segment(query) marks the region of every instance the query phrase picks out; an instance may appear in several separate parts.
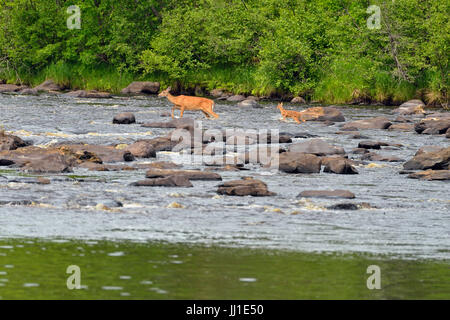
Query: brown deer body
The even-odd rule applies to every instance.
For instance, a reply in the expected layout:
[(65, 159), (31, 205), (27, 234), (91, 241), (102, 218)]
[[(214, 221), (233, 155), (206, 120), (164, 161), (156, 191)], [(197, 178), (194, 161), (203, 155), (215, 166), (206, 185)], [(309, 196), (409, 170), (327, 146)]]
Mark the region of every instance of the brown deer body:
[(292, 118), (299, 124), (308, 120), (312, 120), (316, 119), (321, 116), (324, 115), (324, 111), (323, 107), (314, 107), (301, 111), (297, 111), (287, 110), (283, 108), (283, 103), (280, 103), (277, 107), (280, 111), (284, 121), (287, 118)]
[(171, 88), (170, 87), (160, 93), (158, 97), (166, 97), (173, 104), (171, 117), (174, 118), (174, 110), (179, 108), (180, 112), (180, 118), (182, 118), (185, 110), (198, 110), (202, 111), (204, 115), (208, 118), (212, 116), (216, 119), (220, 117), (213, 111), (215, 104), (213, 100), (205, 98), (200, 97), (186, 96), (185, 95), (175, 96), (171, 95), (170, 92)]

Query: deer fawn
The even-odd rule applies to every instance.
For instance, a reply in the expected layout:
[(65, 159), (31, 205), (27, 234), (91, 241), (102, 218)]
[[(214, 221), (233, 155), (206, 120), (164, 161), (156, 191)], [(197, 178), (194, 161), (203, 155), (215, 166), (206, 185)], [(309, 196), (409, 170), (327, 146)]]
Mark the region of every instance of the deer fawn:
[(283, 103), (280, 103), (277, 107), (280, 111), (284, 121), (287, 118), (292, 118), (299, 124), (306, 121), (307, 120), (312, 120), (319, 117), (319, 116), (324, 115), (324, 109), (321, 107), (317, 107), (309, 108), (305, 110), (301, 111), (297, 111), (287, 110), (283, 108)]
[(174, 109), (180, 109), (180, 118), (182, 118), (185, 110), (201, 110), (206, 117), (209, 118), (212, 116), (216, 119), (220, 117), (213, 111), (215, 104), (213, 100), (205, 98), (200, 97), (186, 96), (185, 95), (175, 96), (171, 95), (170, 92), (171, 88), (169, 87), (160, 93), (158, 97), (166, 97), (170, 102), (174, 104), (172, 108), (172, 118), (174, 118)]

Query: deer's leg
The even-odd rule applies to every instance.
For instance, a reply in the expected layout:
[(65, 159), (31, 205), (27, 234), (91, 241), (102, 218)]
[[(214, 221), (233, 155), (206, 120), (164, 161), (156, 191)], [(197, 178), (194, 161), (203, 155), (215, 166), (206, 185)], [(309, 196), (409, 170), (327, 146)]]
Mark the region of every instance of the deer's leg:
[(180, 107), (180, 118), (184, 117), (183, 116), (183, 112), (184, 114), (185, 107)]
[(211, 110), (212, 111), (208, 111), (209, 114), (213, 116), (213, 117), (217, 119), (218, 117), (219, 119), (219, 115), (215, 113)]
[(300, 122), (298, 117), (294, 117), (294, 119), (298, 124), (302, 123)]
[(173, 105), (172, 110), (171, 116), (173, 120), (174, 119), (174, 115), (175, 105)]
[(210, 116), (207, 112), (202, 110), (203, 113), (209, 120)]

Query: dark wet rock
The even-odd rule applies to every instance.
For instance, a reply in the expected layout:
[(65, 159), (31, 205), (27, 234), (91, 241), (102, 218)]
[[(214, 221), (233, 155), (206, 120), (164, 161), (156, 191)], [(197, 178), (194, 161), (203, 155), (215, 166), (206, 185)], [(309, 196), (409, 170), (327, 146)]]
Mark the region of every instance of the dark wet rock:
[(0, 84), (0, 93), (6, 93), (17, 92), (26, 88), (27, 87), (22, 86), (18, 86), (13, 84)]
[(121, 91), (121, 94), (156, 94), (159, 92), (160, 88), (160, 83), (158, 82), (142, 82), (136, 81), (138, 82), (133, 82), (128, 86)]
[(294, 97), (291, 101), (292, 104), (306, 104), (305, 98), (304, 100), (302, 97), (296, 96), (298, 97)]
[(138, 158), (155, 158), (156, 156), (156, 152), (152, 144), (147, 143), (149, 142), (143, 141), (137, 141), (125, 149), (128, 151), (134, 156)]
[(57, 84), (52, 80), (47, 80), (43, 82), (43, 83), (36, 87), (34, 89), (38, 91), (39, 92), (58, 92), (64, 90), (64, 87), (61, 86)]
[(450, 138), (450, 128), (449, 128), (446, 133), (446, 138)]
[(376, 141), (363, 141), (358, 144), (358, 148), (373, 149), (381, 149), (381, 146), (386, 144)]
[(146, 178), (161, 178), (173, 176), (181, 177), (185, 177), (189, 180), (199, 180), (208, 181), (215, 180), (213, 181), (222, 180), (222, 178), (219, 174), (211, 172), (207, 172), (198, 170), (181, 170), (151, 169), (146, 172)]
[(0, 131), (0, 151), (9, 150), (14, 150), (18, 148), (25, 147), (28, 145), (28, 144), (18, 137), (13, 135), (8, 135), (6, 134), (2, 131)]
[(256, 100), (252, 99), (247, 99), (238, 103), (238, 107), (245, 107), (260, 108), (262, 107)]
[(333, 158), (327, 157), (329, 158), (322, 159), (322, 163), (325, 167), (323, 171), (327, 173), (344, 174), (358, 174), (358, 172), (354, 166), (353, 167), (354, 162), (351, 160), (344, 158)]
[(393, 131), (406, 131), (404, 132), (414, 131), (414, 126), (413, 124), (405, 123), (396, 123), (398, 124), (394, 124), (389, 127), (388, 130)]
[(113, 120), (113, 124), (129, 124), (136, 123), (136, 120), (134, 114), (130, 112), (124, 112), (126, 113), (121, 113), (114, 116)]
[(88, 90), (90, 91), (82, 90), (76, 90), (78, 91), (74, 91), (67, 93), (67, 95), (79, 98), (95, 98), (99, 99), (103, 98), (112, 98), (112, 96), (110, 93), (106, 92), (101, 92), (94, 90)]
[(32, 200), (1, 200), (0, 202), (0, 206), (29, 206), (38, 203)]
[(412, 173), (408, 176), (408, 178), (424, 180), (431, 181), (439, 180), (440, 181), (446, 180), (450, 180), (450, 170), (425, 170), (427, 171), (423, 171)]
[(393, 124), (385, 117), (377, 117), (375, 118), (352, 121), (353, 122), (348, 122), (340, 129), (343, 130), (354, 130), (361, 129), (359, 130), (372, 129), (387, 129)]
[(191, 183), (187, 177), (183, 176), (168, 176), (170, 177), (158, 178), (141, 180), (131, 184), (131, 186), (135, 186), (156, 187), (193, 187), (192, 183)]
[(173, 119), (169, 121), (163, 122), (153, 122), (147, 123), (142, 125), (142, 127), (153, 128), (179, 128), (183, 127), (187, 125), (190, 126), (195, 127), (195, 120), (192, 118), (180, 118), (176, 119)]
[(218, 186), (217, 193), (222, 195), (237, 196), (272, 196), (276, 195), (275, 193), (268, 191), (267, 184), (260, 180), (255, 179), (251, 178), (244, 178), (241, 180), (235, 180), (226, 182)]
[(384, 155), (382, 155), (374, 153), (367, 153), (369, 154), (364, 154), (361, 159), (364, 160), (374, 161), (383, 162), (404, 162), (405, 160), (394, 156)]
[(46, 185), (51, 184), (51, 181), (48, 179), (43, 177), (31, 178), (25, 177), (27, 178), (16, 178), (9, 180), (8, 181), (8, 182), (23, 183), (31, 184)]
[(322, 139), (311, 139), (304, 142), (296, 143), (289, 146), (289, 152), (298, 152), (318, 155), (319, 156), (331, 155), (336, 154), (345, 154), (345, 150), (341, 147), (337, 147), (330, 144)]
[(181, 167), (182, 166), (175, 163), (167, 161), (155, 161), (157, 162), (145, 163), (138, 163), (133, 166), (139, 169), (177, 169)]
[(288, 173), (320, 173), (321, 169), (321, 159), (315, 155), (311, 154), (302, 153), (294, 152), (284, 152), (279, 155), (279, 170)]
[(449, 167), (450, 163), (450, 146), (437, 151), (421, 153), (415, 156), (410, 160), (404, 164), (404, 170), (425, 170), (429, 169), (438, 170), (446, 170), (450, 169)]
[(441, 134), (445, 134), (450, 127), (450, 117), (439, 117), (433, 116), (435, 117), (428, 117), (416, 124), (414, 128), (417, 133), (422, 134), (429, 134), (434, 135)]
[(356, 204), (352, 203), (340, 203), (342, 204), (337, 204), (330, 206), (327, 207), (327, 209), (332, 210), (358, 210), (359, 208), (360, 207)]
[(226, 100), (230, 102), (240, 102), (246, 100), (246, 97), (242, 95), (233, 95), (229, 97)]
[(0, 166), (9, 166), (14, 164), (14, 161), (7, 159), (1, 159), (0, 157)]
[(300, 193), (297, 197), (312, 198), (338, 198), (353, 199), (355, 198), (355, 194), (347, 190), (305, 190)]

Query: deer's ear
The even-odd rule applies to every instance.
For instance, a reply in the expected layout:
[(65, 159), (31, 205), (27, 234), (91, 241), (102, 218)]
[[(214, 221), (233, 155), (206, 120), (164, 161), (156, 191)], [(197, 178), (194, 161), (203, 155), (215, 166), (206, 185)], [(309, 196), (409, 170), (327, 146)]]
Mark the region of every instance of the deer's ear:
[(283, 103), (281, 103), (280, 106), (283, 107)]

